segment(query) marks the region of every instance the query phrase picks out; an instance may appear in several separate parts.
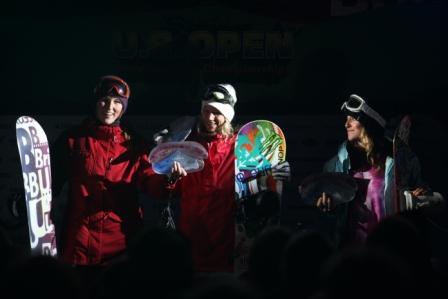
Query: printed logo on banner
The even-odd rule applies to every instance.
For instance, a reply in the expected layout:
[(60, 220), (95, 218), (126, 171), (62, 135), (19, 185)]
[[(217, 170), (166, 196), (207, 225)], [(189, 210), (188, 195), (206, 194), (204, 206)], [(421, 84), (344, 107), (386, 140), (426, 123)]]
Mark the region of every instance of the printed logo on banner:
[(186, 54), (191, 55), (191, 59), (196, 61), (199, 70), (208, 75), (228, 74), (233, 76), (234, 80), (249, 82), (256, 80), (267, 80), (271, 82), (277, 82), (288, 74), (288, 68), (294, 56), (294, 31), (274, 30), (241, 30), (236, 28), (223, 28), (219, 30), (210, 30), (204, 29), (185, 32), (185, 36), (180, 37), (175, 30), (155, 30), (148, 32), (116, 32), (114, 42), (115, 57), (120, 61), (120, 68), (125, 72), (149, 76), (155, 80), (164, 80), (162, 75), (170, 75), (179, 71), (179, 59), (184, 59)]
[(357, 14), (365, 11), (369, 11), (377, 9), (388, 6), (394, 6), (431, 3), (432, 0), (398, 0), (394, 1), (376, 0), (349, 0), (351, 1), (343, 0), (331, 0), (331, 16), (343, 16)]

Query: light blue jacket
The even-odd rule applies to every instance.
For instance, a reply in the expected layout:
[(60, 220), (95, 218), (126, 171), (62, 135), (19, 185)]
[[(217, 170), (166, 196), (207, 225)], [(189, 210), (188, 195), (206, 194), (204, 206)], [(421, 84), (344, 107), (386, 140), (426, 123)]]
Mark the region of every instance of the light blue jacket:
[[(395, 191), (394, 184), (394, 162), (393, 158), (388, 156), (385, 163), (385, 177), (384, 200), (383, 205), (386, 217), (395, 213), (394, 206)], [(406, 173), (402, 174), (406, 178), (402, 178), (408, 183), (403, 189), (410, 190), (423, 185), (421, 174), (421, 169), (419, 161), (416, 155), (409, 149), (406, 154)], [(325, 163), (323, 171), (326, 172), (336, 172), (348, 174), (351, 168), (349, 156), (347, 149), (347, 142), (343, 142), (339, 147), (337, 155)], [(336, 209), (337, 220), (336, 223), (336, 232), (335, 239), (337, 245), (347, 230), (346, 223), (348, 212), (348, 205), (344, 205)]]
[[(394, 181), (394, 161), (392, 157), (387, 157), (385, 164), (385, 178), (384, 199), (383, 206), (385, 213), (385, 215), (389, 215), (393, 214), (393, 207), (394, 189), (393, 185)], [(338, 150), (338, 154), (328, 161), (326, 163), (324, 166), (324, 172), (338, 172), (348, 174), (351, 168), (349, 156), (347, 149), (347, 142), (343, 142), (340, 146)]]

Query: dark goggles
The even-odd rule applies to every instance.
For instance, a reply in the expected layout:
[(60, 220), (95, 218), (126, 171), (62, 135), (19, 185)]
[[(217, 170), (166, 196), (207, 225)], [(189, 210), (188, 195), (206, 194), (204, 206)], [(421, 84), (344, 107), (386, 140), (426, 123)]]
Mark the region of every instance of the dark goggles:
[(109, 96), (121, 97), (128, 99), (130, 95), (130, 91), (129, 87), (126, 82), (119, 78), (114, 76), (107, 76), (102, 78), (102, 79), (95, 89), (95, 94), (97, 98), (103, 98)]
[(218, 85), (215, 85), (208, 87), (204, 95), (204, 101), (212, 101), (231, 105), (232, 107), (235, 105), (235, 101), (233, 97), (230, 94), (227, 89), (222, 86)]

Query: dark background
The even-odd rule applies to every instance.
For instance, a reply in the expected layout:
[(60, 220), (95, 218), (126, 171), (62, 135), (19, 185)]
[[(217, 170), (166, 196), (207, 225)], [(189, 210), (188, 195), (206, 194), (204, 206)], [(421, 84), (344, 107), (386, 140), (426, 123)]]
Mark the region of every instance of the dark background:
[(146, 117), (149, 122), (145, 133), (159, 129), (168, 120), (184, 114), (199, 113), (201, 89), (208, 83), (229, 82), (235, 86), (238, 96), (235, 124), (241, 124), (256, 117), (274, 120), (283, 128), (288, 139), (288, 158), (296, 168), (298, 179), (317, 168), (336, 151), (337, 145), (344, 137), (343, 120), (339, 113), (341, 103), (352, 93), (359, 94), (386, 119), (408, 114), (413, 118), (412, 146), (421, 158), (425, 177), (438, 189), (445, 188), (443, 171), (447, 165), (444, 150), (447, 129), (444, 104), (447, 92), (448, 12), (445, 1), (423, 0), (382, 1), (378, 0), (251, 1), (189, 1), (171, 0), (155, 2), (138, 0), (120, 1), (45, 1), (7, 2), (1, 11), (0, 28), (2, 43), (0, 50), (0, 71), (3, 105), (1, 114), (13, 117), (23, 115), (60, 117), (58, 128), (68, 125), (63, 123), (67, 116), (80, 116), (90, 113), (93, 102), (92, 91), (98, 77), (107, 74), (121, 75), (130, 85), (132, 91), (127, 117)]
[(361, 95), (375, 109), (387, 119), (409, 113), (413, 118), (411, 145), (420, 158), (424, 177), (431, 187), (447, 196), (445, 169), (448, 165), (445, 152), (447, 130), (445, 101), (448, 90), (447, 67), (448, 10), (444, 1), (419, 0), (399, 1), (354, 0), (276, 1), (259, 0), (237, 1), (194, 1), (168, 0), (156, 2), (139, 0), (117, 1), (48, 1), (25, 1), (3, 3), (0, 12), (0, 70), (2, 106), (0, 128), (0, 143), (2, 147), (0, 162), (0, 192), (4, 203), (11, 194), (21, 188), (20, 171), (15, 145), (14, 120), (21, 115), (33, 115), (47, 131), (50, 142), (64, 128), (91, 112), (93, 87), (98, 77), (107, 74), (119, 75), (129, 83), (132, 91), (127, 117), (148, 136), (176, 116), (199, 113), (201, 89), (208, 83), (229, 82), (235, 86), (238, 96), (235, 124), (258, 118), (274, 120), (284, 130), (287, 140), (287, 159), (292, 164), (293, 180), (288, 187), (289, 201), (293, 203), (297, 186), (306, 175), (320, 170), (324, 162), (336, 153), (338, 144), (344, 139), (343, 117), (338, 113), (342, 103), (352, 92)]
[[(332, 114), (338, 110), (343, 99), (350, 93), (358, 93), (367, 99), (376, 108), (388, 117), (404, 112), (429, 114), (442, 118), (443, 111), (439, 108), (446, 94), (447, 44), (447, 9), (443, 1), (358, 1), (354, 0), (276, 1), (178, 1), (169, 0), (158, 3), (133, 0), (125, 1), (49, 1), (9, 3), (1, 10), (1, 81), (4, 88), (2, 96), (7, 102), (1, 114), (84, 114), (97, 76), (111, 73), (123, 76), (130, 84), (133, 91), (129, 113), (143, 115), (160, 114), (171, 115), (197, 112), (199, 91), (206, 83), (224, 81), (233, 83), (237, 89), (239, 97), (238, 114)], [(283, 57), (269, 54), (263, 34), (270, 32), (283, 33), (291, 37), (283, 48)], [(222, 31), (236, 35), (240, 44), (237, 48), (220, 54), (219, 35)], [(189, 40), (196, 32), (204, 32), (213, 39), (210, 47)], [(151, 43), (151, 38), (162, 31), (170, 35), (170, 40), (162, 43)], [(245, 34), (253, 32), (259, 34), (254, 38), (246, 38)]]

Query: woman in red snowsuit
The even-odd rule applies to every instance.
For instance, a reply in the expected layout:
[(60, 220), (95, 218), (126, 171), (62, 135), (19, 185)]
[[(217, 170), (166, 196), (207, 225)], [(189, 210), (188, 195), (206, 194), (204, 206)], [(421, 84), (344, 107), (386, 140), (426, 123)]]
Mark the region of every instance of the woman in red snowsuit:
[[(229, 84), (215, 84), (208, 86), (202, 101), (201, 115), (187, 140), (199, 142), (208, 151), (208, 157), (205, 161), (202, 171), (190, 173), (177, 183), (176, 187), (180, 195), (180, 214), (178, 224), (178, 228), (191, 242), (194, 263), (197, 271), (204, 272), (233, 272), (235, 229), (235, 215), (236, 209), (235, 196), (234, 165), (235, 161), (234, 148), (236, 138), (231, 123), (235, 113), (234, 108), (237, 99), (235, 89)], [(275, 174), (284, 177), (279, 179), (289, 180), (289, 164), (285, 163), (284, 167)]]
[(196, 126), (187, 140), (199, 142), (208, 151), (208, 157), (205, 161), (204, 167), (202, 171), (191, 173), (177, 183), (177, 187), (180, 193), (180, 216), (178, 224), (178, 228), (191, 242), (194, 263), (197, 271), (204, 272), (231, 272), (233, 268), (234, 222), (235, 201), (234, 196), (234, 152), (235, 136), (230, 122), (234, 115), (234, 105), (236, 101), (235, 89), (230, 84), (217, 84), (209, 87), (202, 103), (201, 115)]
[(198, 271), (203, 272), (231, 272), (233, 268), (234, 222), (235, 201), (234, 196), (234, 148), (235, 136), (227, 136), (220, 134), (212, 136), (205, 136), (197, 132), (188, 139), (200, 143), (207, 149), (209, 157), (205, 161), (204, 167), (202, 171), (188, 174), (181, 182), (181, 211), (178, 228), (191, 242), (194, 262)]
[(59, 138), (51, 152), (55, 154), (53, 173), (53, 186), (56, 194), (60, 191), (64, 183), (68, 180), (68, 201), (63, 226), (59, 227), (58, 240), (60, 252), (64, 261), (76, 265), (106, 265), (124, 254), (130, 241), (143, 226), (141, 211), (138, 202), (137, 192), (139, 188), (153, 196), (162, 196), (163, 189), (161, 185), (167, 184), (164, 176), (155, 175), (147, 159), (148, 148), (134, 139), (120, 124), (119, 120), (126, 109), (130, 93), (129, 86), (120, 78), (113, 76), (106, 76), (101, 78), (95, 90), (96, 101), (96, 113), (94, 118), (88, 118), (80, 125), (68, 131)]

